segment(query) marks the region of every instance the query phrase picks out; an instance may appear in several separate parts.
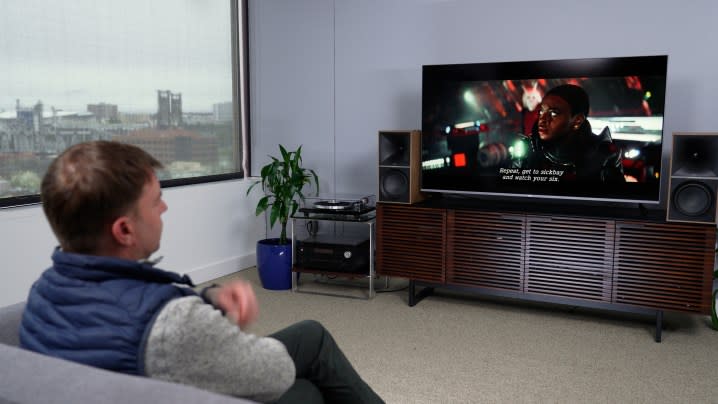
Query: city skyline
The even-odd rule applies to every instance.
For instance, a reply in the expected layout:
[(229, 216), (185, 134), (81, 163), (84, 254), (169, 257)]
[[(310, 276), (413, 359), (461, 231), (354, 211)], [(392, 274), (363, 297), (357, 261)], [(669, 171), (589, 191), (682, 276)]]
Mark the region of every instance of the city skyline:
[(228, 1), (184, 0), (154, 0), (150, 2), (135, 0), (120, 2), (80, 0), (71, 2), (58, 10), (45, 1), (28, 0), (21, 2), (12, 2), (0, 17), (0, 24), (5, 32), (14, 32), (13, 41), (8, 34), (0, 38), (0, 110), (14, 110), (17, 100), (26, 108), (40, 101), (46, 106), (64, 110), (85, 111), (87, 104), (107, 103), (117, 105), (121, 111), (129, 113), (153, 112), (157, 109), (156, 90), (167, 90), (183, 94), (185, 112), (211, 112), (213, 104), (232, 100), (232, 78), (230, 5)]
[[(154, 105), (147, 109), (137, 110), (123, 110), (120, 104), (103, 100), (92, 102), (80, 103), (78, 108), (69, 108), (62, 106), (52, 105), (41, 99), (30, 102), (26, 102), (22, 99), (19, 100), (21, 109), (32, 109), (38, 102), (42, 102), (45, 113), (50, 114), (53, 107), (58, 111), (73, 112), (88, 112), (88, 107), (92, 105), (101, 105), (101, 104), (117, 106), (119, 114), (156, 114), (158, 110), (157, 97), (157, 91), (170, 91), (174, 93), (182, 94), (183, 100), (183, 113), (213, 113), (216, 106), (225, 104), (232, 103), (231, 99), (222, 101), (216, 101), (202, 109), (187, 110), (184, 106), (184, 94), (175, 91), (162, 89), (164, 90), (155, 90), (154, 95)], [(10, 111), (16, 111), (17, 107), (17, 101), (11, 106), (0, 105), (0, 114)]]

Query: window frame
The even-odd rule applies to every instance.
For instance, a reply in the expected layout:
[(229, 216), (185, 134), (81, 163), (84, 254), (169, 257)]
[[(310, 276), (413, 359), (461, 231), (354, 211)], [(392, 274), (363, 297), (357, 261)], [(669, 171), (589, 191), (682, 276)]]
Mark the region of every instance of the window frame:
[[(236, 171), (228, 173), (215, 174), (200, 176), (160, 180), (161, 188), (166, 188), (241, 179), (249, 176), (250, 159), (249, 90), (249, 82), (248, 41), (249, 37), (248, 22), (248, 0), (225, 0), (230, 2), (231, 25), (232, 77), (233, 128), (235, 145), (233, 149)], [(4, 209), (38, 204), (42, 202), (39, 194), (24, 195), (0, 198), (0, 209)], [(240, 151), (243, 159), (238, 161)]]

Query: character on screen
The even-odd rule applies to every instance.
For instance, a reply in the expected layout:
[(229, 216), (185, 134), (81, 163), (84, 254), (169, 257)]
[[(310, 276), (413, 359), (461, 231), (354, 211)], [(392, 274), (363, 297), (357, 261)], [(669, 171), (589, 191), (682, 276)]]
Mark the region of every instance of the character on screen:
[(561, 180), (579, 179), (607, 182), (625, 182), (624, 177), (620, 149), (613, 141), (607, 126), (598, 136), (593, 133), (587, 117), (589, 110), (589, 96), (580, 86), (565, 84), (550, 89), (543, 98), (539, 107), (539, 116), (533, 127), (531, 135), (524, 140), (528, 147), (528, 152), (525, 157), (514, 162), (514, 166), (536, 169), (551, 169), (562, 172)]
[(523, 131), (524, 134), (529, 134), (538, 117), (538, 106), (542, 100), (542, 96), (537, 82), (533, 82), (531, 86), (526, 85), (522, 85), (523, 92), (522, 97), (522, 103), (523, 107), (522, 111)]

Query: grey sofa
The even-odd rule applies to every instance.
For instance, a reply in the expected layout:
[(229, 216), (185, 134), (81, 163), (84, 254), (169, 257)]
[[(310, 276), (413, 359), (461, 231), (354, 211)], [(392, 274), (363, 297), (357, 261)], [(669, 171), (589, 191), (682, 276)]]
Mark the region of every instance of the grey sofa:
[(250, 403), (250, 401), (210, 392), (189, 386), (112, 372), (35, 353), (19, 348), (18, 331), (24, 303), (17, 304), (0, 308), (0, 386), (0, 404), (9, 403), (17, 404), (34, 403), (50, 404), (55, 403), (148, 403), (159, 404), (192, 403), (229, 404)]

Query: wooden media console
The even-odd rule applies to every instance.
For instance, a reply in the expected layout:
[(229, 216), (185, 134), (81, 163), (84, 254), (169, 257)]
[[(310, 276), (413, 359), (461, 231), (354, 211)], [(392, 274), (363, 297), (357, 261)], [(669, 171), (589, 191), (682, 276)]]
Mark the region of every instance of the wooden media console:
[(663, 311), (671, 311), (698, 314), (710, 314), (716, 238), (716, 226), (711, 224), (669, 223), (655, 217), (642, 217), (634, 211), (624, 215), (616, 210), (599, 210), (586, 214), (563, 209), (535, 209), (523, 211), (519, 209), (448, 204), (429, 201), (421, 204), (407, 205), (379, 203), (377, 207), (376, 268), (379, 275), (409, 278), (409, 305), (413, 306), (437, 288), (452, 288), (484, 294), (529, 300), (656, 315), (655, 341), (661, 341)]

